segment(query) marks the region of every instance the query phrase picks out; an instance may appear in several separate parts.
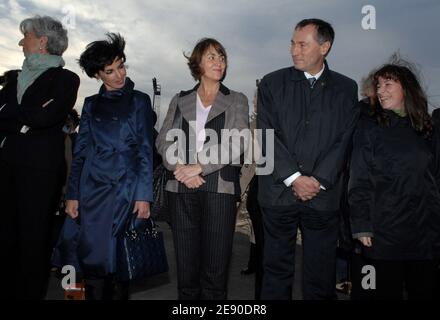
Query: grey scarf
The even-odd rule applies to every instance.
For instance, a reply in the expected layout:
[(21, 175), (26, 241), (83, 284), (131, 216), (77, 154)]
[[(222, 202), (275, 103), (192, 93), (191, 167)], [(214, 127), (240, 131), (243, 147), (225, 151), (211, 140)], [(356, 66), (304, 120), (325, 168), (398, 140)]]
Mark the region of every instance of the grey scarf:
[(32, 54), (27, 56), (23, 63), (22, 70), (18, 75), (17, 84), (17, 99), (19, 104), (21, 104), (22, 98), (25, 92), (33, 83), (39, 76), (50, 68), (62, 66), (63, 67), (65, 63), (62, 57), (57, 55), (41, 54)]

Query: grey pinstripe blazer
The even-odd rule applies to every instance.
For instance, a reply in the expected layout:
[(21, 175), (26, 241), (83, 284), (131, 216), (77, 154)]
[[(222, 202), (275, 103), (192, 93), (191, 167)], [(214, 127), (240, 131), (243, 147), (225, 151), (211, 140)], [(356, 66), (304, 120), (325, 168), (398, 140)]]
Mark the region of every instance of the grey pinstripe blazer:
[[(180, 128), (185, 132), (186, 136), (187, 142), (191, 139), (195, 139), (195, 133), (189, 128), (188, 124), (192, 121), (196, 121), (196, 99), (198, 84), (192, 89), (188, 91), (183, 91), (173, 97), (171, 102), (165, 119), (156, 141), (156, 146), (159, 153), (163, 159), (164, 166), (172, 173), (175, 169), (176, 165), (171, 164), (166, 160), (166, 150), (178, 141), (167, 141), (166, 137), (168, 130)], [(219, 134), (221, 129), (238, 129), (239, 131), (249, 128), (249, 111), (248, 100), (244, 94), (230, 90), (221, 83), (219, 92), (213, 104), (208, 116), (205, 128), (214, 130)], [(241, 164), (232, 164), (232, 158), (229, 164), (215, 163), (201, 164), (202, 168), (202, 174), (207, 183), (199, 189), (206, 191), (240, 195), (240, 187), (238, 181)], [(187, 189), (184, 185), (174, 179), (171, 174), (165, 189), (168, 191), (175, 192), (194, 192), (194, 190)], [(186, 160), (196, 155), (195, 150), (189, 150), (191, 144), (186, 143)], [(221, 156), (222, 148), (222, 141), (219, 140), (219, 159)], [(243, 148), (240, 148), (240, 157), (243, 153)], [(204, 148), (207, 146), (206, 140)], [(196, 146), (195, 141), (192, 145)], [(183, 163), (189, 163), (188, 160)]]

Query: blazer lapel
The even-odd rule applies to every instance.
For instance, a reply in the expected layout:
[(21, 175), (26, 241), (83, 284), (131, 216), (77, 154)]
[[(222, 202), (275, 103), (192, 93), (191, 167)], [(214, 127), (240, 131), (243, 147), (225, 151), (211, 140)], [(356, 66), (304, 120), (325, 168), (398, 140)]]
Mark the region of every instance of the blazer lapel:
[[(183, 116), (188, 122), (192, 121), (196, 121), (196, 105), (198, 83), (191, 91), (181, 92), (180, 97), (178, 102), (178, 106)], [(230, 92), (228, 88), (221, 84), (219, 91), (215, 99), (211, 109), (208, 115), (207, 122), (211, 121), (213, 119), (228, 109), (232, 103)]]
[(322, 111), (322, 107), (321, 104), (313, 104), (312, 102), (323, 98), (319, 97), (324, 94), (325, 94), (326, 87), (327, 89), (331, 84), (331, 77), (329, 69), (326, 60), (325, 62), (325, 69), (323, 73), (316, 83), (311, 93), (311, 101), (310, 101), (314, 107), (310, 112), (311, 113), (318, 112)]
[(180, 97), (179, 101), (178, 102), (178, 106), (182, 114), (182, 117), (186, 119), (188, 122), (192, 121), (196, 121), (196, 90), (194, 90), (188, 94)]
[(220, 88), (220, 89), (215, 99), (211, 109), (208, 115), (207, 122), (206, 120), (207, 123), (228, 109), (232, 103), (229, 89), (227, 88), (222, 84), (221, 83)]

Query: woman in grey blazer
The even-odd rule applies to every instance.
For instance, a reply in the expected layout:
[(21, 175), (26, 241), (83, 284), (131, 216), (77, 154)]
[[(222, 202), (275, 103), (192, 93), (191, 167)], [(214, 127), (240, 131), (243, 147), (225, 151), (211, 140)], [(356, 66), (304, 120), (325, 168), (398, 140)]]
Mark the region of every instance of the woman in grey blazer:
[(248, 102), (244, 94), (230, 90), (222, 84), (227, 68), (227, 57), (225, 49), (217, 40), (206, 38), (199, 41), (187, 59), (192, 76), (198, 83), (193, 89), (176, 94), (172, 100), (156, 143), (157, 148), (164, 161), (164, 165), (169, 171), (169, 178), (165, 189), (169, 192), (169, 208), (177, 262), (179, 299), (226, 299), (227, 272), (232, 249), (237, 204), (240, 194), (239, 176), (245, 144), (249, 134), (248, 127)]

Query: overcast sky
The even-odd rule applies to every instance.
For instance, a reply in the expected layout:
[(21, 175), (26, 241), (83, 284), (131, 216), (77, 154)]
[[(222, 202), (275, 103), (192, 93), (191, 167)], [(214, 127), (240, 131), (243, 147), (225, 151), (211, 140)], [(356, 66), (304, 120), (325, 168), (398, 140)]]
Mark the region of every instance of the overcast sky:
[[(440, 64), (439, 60), (440, 0), (395, 0), (391, 1), (327, 0), (186, 0), (124, 0), (120, 1), (110, 0), (0, 0), (0, 72), (21, 67), (23, 56), (21, 49), (17, 44), (21, 37), (18, 27), (21, 20), (37, 14), (56, 17), (67, 25), (69, 32), (69, 48), (65, 53), (66, 67), (80, 75), (81, 85), (76, 108), (81, 109), (84, 98), (97, 92), (100, 84), (95, 79), (90, 79), (79, 69), (76, 60), (89, 42), (103, 38), (106, 32), (119, 32), (127, 39), (126, 51), (129, 77), (136, 83), (136, 88), (152, 95), (152, 78), (156, 77), (162, 88), (161, 106), (162, 110), (161, 121), (171, 98), (177, 92), (191, 88), (195, 85), (182, 54), (183, 50), (189, 54), (197, 41), (203, 37), (215, 37), (225, 46), (229, 57), (228, 75), (224, 82), (231, 89), (245, 93), (251, 102), (256, 79), (274, 70), (292, 65), (289, 49), (293, 27), (300, 19), (315, 17), (329, 21), (335, 29), (336, 39), (328, 60), (330, 68), (358, 81), (372, 69), (385, 62), (391, 54), (397, 50), (405, 57), (419, 66), (431, 103), (436, 106), (440, 106)], [(365, 16), (361, 9), (366, 5), (373, 5), (376, 11), (376, 30), (363, 30), (361, 22)]]

